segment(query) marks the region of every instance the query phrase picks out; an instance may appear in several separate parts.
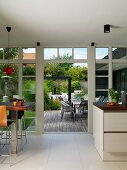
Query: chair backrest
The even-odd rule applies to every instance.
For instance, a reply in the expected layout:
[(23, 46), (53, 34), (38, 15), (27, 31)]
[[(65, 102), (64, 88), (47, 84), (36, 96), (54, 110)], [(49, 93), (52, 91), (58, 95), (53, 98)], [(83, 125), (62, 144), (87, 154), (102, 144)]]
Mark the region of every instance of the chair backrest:
[(103, 102), (104, 98), (104, 96), (100, 96), (98, 102)]
[(84, 100), (80, 103), (79, 107), (86, 107), (87, 110), (88, 106), (88, 100)]
[(63, 101), (61, 101), (62, 108), (65, 112), (69, 112), (70, 110), (70, 113), (73, 109), (73, 107), (65, 102)]
[(0, 106), (0, 127), (7, 127), (7, 119), (6, 106), (4, 105), (5, 106)]
[(104, 102), (108, 102), (108, 97), (105, 97), (103, 101)]

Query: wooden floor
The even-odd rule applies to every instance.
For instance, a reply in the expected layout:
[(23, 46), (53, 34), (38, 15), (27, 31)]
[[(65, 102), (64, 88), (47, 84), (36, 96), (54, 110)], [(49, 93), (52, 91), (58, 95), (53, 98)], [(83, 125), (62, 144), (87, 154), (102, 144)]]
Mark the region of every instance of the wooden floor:
[(87, 118), (84, 114), (80, 115), (77, 115), (77, 119), (78, 119), (77, 121), (73, 121), (73, 119), (71, 113), (65, 113), (63, 118), (61, 121), (61, 116), (60, 111), (45, 111), (44, 118), (44, 131), (47, 132), (87, 132), (88, 128), (88, 122), (87, 124), (88, 120)]

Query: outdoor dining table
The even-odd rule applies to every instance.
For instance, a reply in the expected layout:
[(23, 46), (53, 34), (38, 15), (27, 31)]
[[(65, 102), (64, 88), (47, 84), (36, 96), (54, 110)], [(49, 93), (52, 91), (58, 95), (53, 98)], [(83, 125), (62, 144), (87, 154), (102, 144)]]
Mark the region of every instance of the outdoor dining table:
[(81, 102), (79, 101), (74, 101), (73, 103), (74, 111), (76, 114), (76, 109), (80, 107), (79, 106)]

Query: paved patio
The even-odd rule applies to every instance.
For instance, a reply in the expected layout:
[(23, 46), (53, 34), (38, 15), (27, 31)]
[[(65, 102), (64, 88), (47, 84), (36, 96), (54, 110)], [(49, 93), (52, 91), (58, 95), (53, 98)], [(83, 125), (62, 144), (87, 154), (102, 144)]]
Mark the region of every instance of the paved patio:
[(74, 122), (72, 117), (71, 113), (65, 113), (63, 118), (61, 121), (61, 116), (60, 111), (45, 111), (44, 118), (44, 131), (47, 132), (87, 132), (88, 128), (88, 120), (86, 116), (87, 115), (81, 114), (82, 115), (77, 115), (77, 118), (78, 120)]

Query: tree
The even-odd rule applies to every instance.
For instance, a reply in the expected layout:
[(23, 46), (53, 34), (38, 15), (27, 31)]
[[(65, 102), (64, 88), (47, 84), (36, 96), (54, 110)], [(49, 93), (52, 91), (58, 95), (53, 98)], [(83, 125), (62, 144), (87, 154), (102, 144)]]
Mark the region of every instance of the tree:
[[(66, 75), (66, 71), (68, 71), (73, 65), (73, 63), (56, 63), (52, 64), (50, 63), (45, 65), (44, 74), (46, 76), (61, 76)], [(68, 54), (65, 55), (65, 54), (62, 56), (58, 57), (54, 57), (54, 60), (58, 60), (59, 59), (64, 60), (73, 59), (71, 58), (73, 57)]]
[(64, 68), (59, 65), (60, 64), (46, 64), (45, 67), (44, 72), (44, 76), (50, 76), (48, 77), (56, 76), (60, 76), (65, 74), (65, 72)]
[[(67, 71), (74, 65), (71, 63), (52, 63), (54, 64), (48, 63), (50, 64), (46, 64), (45, 67), (44, 72), (44, 76), (55, 77), (63, 76), (67, 76)], [(50, 83), (49, 87), (54, 95), (54, 92), (59, 93), (61, 91), (61, 87), (63, 90), (63, 81), (58, 80), (52, 81), (54, 80), (48, 80), (49, 83), (48, 84)], [(58, 57), (54, 57), (54, 60), (58, 60), (59, 59), (64, 60), (62, 59), (66, 60), (70, 59), (73, 57), (68, 54), (64, 54), (63, 56)], [(64, 86), (65, 87), (64, 90), (66, 88), (67, 90), (67, 85), (66, 87)]]
[[(58, 64), (62, 69), (63, 67), (65, 71), (68, 71), (73, 65), (73, 63), (60, 63)], [(60, 56), (60, 59), (67, 60), (72, 59), (72, 55), (71, 57), (68, 53), (66, 54), (65, 54), (62, 56)]]
[(68, 72), (67, 72), (70, 77), (71, 75), (72, 79), (73, 80), (77, 81), (78, 79), (78, 81), (85, 80), (87, 81), (87, 67), (84, 67), (77, 66), (69, 68)]

